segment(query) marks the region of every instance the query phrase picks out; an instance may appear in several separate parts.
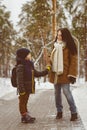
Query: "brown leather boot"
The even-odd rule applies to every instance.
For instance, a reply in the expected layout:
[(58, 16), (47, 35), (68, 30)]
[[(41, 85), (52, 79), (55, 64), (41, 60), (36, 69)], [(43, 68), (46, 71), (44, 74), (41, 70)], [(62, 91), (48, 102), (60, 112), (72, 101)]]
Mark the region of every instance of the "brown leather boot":
[(62, 117), (62, 112), (58, 112), (56, 116), (56, 119), (61, 119)]
[(77, 113), (73, 113), (75, 114), (71, 114), (71, 118), (70, 121), (75, 121), (77, 118), (78, 120)]

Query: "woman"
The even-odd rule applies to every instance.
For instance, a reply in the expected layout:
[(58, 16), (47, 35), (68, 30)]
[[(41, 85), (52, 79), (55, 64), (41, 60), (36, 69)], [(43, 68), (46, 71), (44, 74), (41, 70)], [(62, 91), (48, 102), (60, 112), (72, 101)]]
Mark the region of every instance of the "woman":
[(76, 107), (72, 94), (70, 90), (70, 83), (74, 84), (76, 80), (77, 72), (77, 50), (76, 45), (72, 36), (70, 32), (67, 28), (62, 28), (57, 31), (57, 34), (54, 45), (54, 48), (51, 54), (51, 66), (52, 72), (50, 74), (50, 80), (53, 84), (54, 82), (55, 90), (55, 102), (57, 110), (56, 120), (57, 119), (61, 119), (63, 114), (63, 109), (61, 95), (61, 89), (63, 89), (63, 92), (66, 98), (70, 108), (71, 114), (71, 119), (69, 120), (74, 121), (78, 118), (77, 115), (77, 111)]

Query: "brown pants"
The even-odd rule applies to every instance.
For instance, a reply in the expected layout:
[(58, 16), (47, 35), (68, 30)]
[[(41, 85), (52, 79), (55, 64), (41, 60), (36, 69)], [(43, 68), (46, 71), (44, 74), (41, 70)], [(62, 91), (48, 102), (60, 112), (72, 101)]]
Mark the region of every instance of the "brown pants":
[(28, 112), (27, 107), (27, 105), (29, 97), (29, 93), (24, 94), (26, 95), (20, 95), (19, 98), (19, 110), (21, 115), (22, 115), (27, 112)]

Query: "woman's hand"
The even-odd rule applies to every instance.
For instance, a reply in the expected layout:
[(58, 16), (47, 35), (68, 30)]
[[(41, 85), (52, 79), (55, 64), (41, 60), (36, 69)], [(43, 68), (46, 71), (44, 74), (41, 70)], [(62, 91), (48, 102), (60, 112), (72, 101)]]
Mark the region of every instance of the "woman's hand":
[(76, 78), (70, 76), (69, 79), (70, 83), (74, 84), (76, 82)]

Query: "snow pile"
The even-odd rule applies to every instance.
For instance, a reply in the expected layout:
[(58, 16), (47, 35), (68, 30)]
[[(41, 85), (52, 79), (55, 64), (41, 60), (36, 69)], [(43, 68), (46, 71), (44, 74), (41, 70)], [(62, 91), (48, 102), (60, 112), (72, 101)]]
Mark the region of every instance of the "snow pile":
[(13, 91), (16, 91), (16, 89), (12, 87), (10, 78), (0, 78), (0, 97), (4, 96), (4, 95)]
[(38, 78), (35, 79), (36, 85), (36, 89), (54, 89), (54, 85), (51, 83), (47, 81), (47, 78), (45, 82), (44, 79), (45, 78), (42, 78), (36, 79)]

